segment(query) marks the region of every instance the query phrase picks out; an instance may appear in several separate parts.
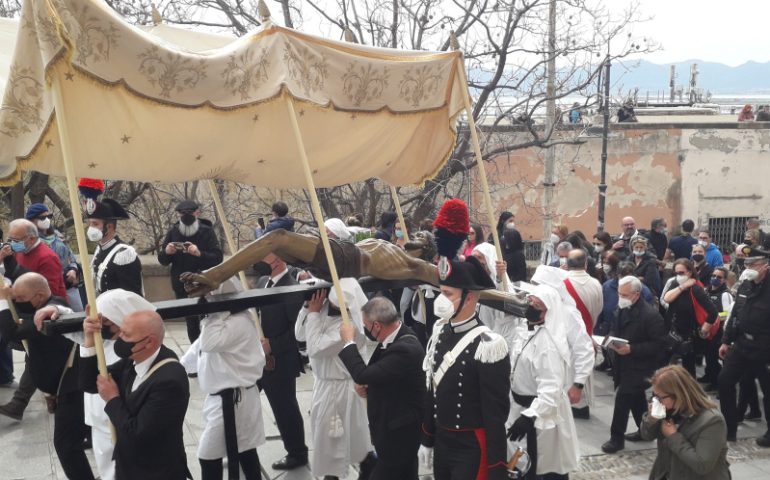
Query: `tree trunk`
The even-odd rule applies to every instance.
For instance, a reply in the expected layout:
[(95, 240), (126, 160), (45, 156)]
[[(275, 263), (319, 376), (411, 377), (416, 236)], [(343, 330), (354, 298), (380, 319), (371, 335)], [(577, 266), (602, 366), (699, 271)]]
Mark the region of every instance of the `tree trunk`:
[(28, 184), (28, 192), (30, 203), (45, 203), (46, 192), (48, 188), (49, 175), (37, 172), (32, 172)]
[(24, 186), (23, 181), (18, 181), (13, 187), (11, 193), (11, 215), (13, 219), (24, 218)]

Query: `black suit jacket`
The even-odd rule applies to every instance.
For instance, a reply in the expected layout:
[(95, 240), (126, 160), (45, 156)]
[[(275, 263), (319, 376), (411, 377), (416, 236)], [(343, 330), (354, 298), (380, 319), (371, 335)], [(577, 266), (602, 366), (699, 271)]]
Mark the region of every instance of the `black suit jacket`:
[(422, 364), (425, 354), (424, 349), (412, 330), (407, 325), (402, 325), (394, 341), (385, 350), (379, 343), (367, 366), (361, 357), (355, 345), (349, 345), (340, 352), (339, 356), (357, 384), (368, 385), (367, 394), (367, 409), (371, 438), (381, 461), (392, 464), (406, 462), (413, 459), (419, 446), (420, 426), (423, 414), (422, 410), (426, 387)]
[[(275, 358), (275, 370), (265, 371), (263, 375), (286, 374), (297, 376), (303, 371), (302, 364), (295, 335), (294, 328), (299, 312), (305, 299), (301, 293), (285, 297), (281, 303), (260, 307), (261, 323), (265, 338), (269, 340), (271, 351)], [(297, 285), (297, 281), (287, 272), (274, 286), (279, 287)], [(264, 288), (270, 279), (270, 276), (262, 276), (257, 283), (257, 288)]]
[[(186, 480), (188, 473), (183, 438), (183, 423), (189, 400), (189, 385), (185, 370), (179, 362), (164, 365), (143, 381), (135, 391), (131, 391), (135, 377), (134, 362), (128, 358), (109, 366), (109, 371), (119, 388), (120, 395), (106, 403), (105, 411), (115, 428), (117, 440), (115, 445), (113, 457), (116, 463), (116, 479), (121, 480)], [(81, 359), (81, 371), (80, 380), (83, 391), (96, 394), (97, 361), (95, 356)], [(162, 345), (154, 364), (168, 358), (178, 358), (171, 350)]]
[[(67, 367), (68, 360), (71, 352), (76, 346), (72, 341), (58, 334), (45, 335), (38, 331), (33, 322), (32, 315), (20, 314), (21, 324), (17, 326), (9, 310), (0, 311), (0, 335), (5, 340), (17, 342), (24, 340), (28, 341), (29, 351), (27, 362), (33, 382), (36, 388), (48, 394), (59, 395), (78, 391), (78, 362), (79, 358), (76, 351), (73, 357), (73, 363), (71, 367)], [(66, 306), (66, 302), (58, 297), (51, 297), (45, 306), (51, 305)]]

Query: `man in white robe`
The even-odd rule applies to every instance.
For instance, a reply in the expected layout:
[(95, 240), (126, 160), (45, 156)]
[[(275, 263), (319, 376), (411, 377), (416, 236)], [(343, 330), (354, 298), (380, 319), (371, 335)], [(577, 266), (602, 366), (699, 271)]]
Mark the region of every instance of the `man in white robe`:
[[(253, 318), (249, 310), (237, 312), (221, 312), (209, 314), (202, 319), (200, 336), (191, 346), (181, 360), (188, 373), (197, 373), (200, 389), (207, 394), (203, 404), (204, 430), (201, 435), (197, 451), (203, 480), (222, 479), (223, 458), (228, 457), (228, 480), (238, 480), (241, 469), (247, 480), (257, 480), (262, 477), (257, 447), (265, 442), (265, 438), (260, 395), (256, 383), (261, 377), (266, 362), (259, 335)], [(230, 278), (211, 294), (235, 293), (243, 290), (238, 279)]]
[(571, 371), (572, 377), (567, 393), (571, 403), (585, 402), (583, 409), (577, 411), (573, 409), (573, 417), (587, 419), (589, 415), (589, 409), (593, 401), (593, 369), (595, 362), (595, 351), (593, 341), (586, 331), (585, 325), (580, 313), (576, 308), (574, 300), (567, 290), (564, 281), (567, 277), (567, 272), (559, 268), (540, 265), (531, 279), (532, 283), (550, 286), (556, 290), (560, 297), (563, 309), (567, 314), (563, 319), (565, 323), (567, 342), (571, 355)]
[(568, 478), (568, 474), (576, 469), (579, 462), (578, 439), (566, 391), (570, 381), (569, 365), (571, 357), (567, 343), (566, 323), (561, 320), (570, 314), (564, 311), (559, 294), (549, 286), (539, 285), (529, 294), (530, 305), (527, 312), (527, 328), (522, 335), (515, 340), (512, 358), (511, 386), (515, 402), (512, 407), (508, 433), (510, 439), (517, 442), (526, 438), (527, 450), (531, 457), (532, 467), (525, 478), (531, 479), (540, 478), (551, 480)]
[[(372, 448), (365, 403), (362, 397), (357, 394), (356, 385), (338, 355), (345, 345), (338, 334), (342, 320), (335, 292), (333, 288), (327, 301), (323, 290), (318, 291), (299, 313), (295, 328), (296, 341), (306, 341), (307, 351), (314, 376), (313, 396), (310, 416), (313, 444), (313, 453), (310, 464), (312, 474), (316, 477), (322, 477), (326, 480), (334, 480), (347, 477), (350, 464), (364, 462)], [(356, 279), (343, 277), (341, 284), (345, 302), (357, 331), (355, 342), (363, 358), (367, 358), (361, 308), (368, 301)]]
[[(495, 246), (490, 243), (484, 242), (474, 246), (472, 254), (477, 257), (485, 268), (485, 271), (496, 285), (497, 290), (504, 291), (504, 286), (508, 284), (508, 292), (515, 292), (513, 284), (508, 277), (506, 271), (506, 265), (504, 261), (498, 259)], [(515, 329), (519, 323), (516, 318), (501, 311), (490, 307), (481, 305), (479, 308), (479, 319), (488, 327), (505, 338), (510, 350), (513, 340), (516, 335)]]

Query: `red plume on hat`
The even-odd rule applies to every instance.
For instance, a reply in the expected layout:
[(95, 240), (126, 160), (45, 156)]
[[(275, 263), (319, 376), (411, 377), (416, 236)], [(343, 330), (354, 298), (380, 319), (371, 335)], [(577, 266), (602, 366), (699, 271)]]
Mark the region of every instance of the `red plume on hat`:
[(468, 207), (465, 202), (459, 199), (450, 199), (445, 202), (441, 208), (436, 219), (433, 224), (437, 247), (438, 252), (440, 256), (450, 259), (454, 259), (463, 242), (467, 237), (470, 228)]
[(78, 185), (78, 189), (81, 195), (86, 198), (86, 210), (89, 215), (95, 211), (97, 198), (104, 192), (104, 182), (98, 179), (80, 178)]

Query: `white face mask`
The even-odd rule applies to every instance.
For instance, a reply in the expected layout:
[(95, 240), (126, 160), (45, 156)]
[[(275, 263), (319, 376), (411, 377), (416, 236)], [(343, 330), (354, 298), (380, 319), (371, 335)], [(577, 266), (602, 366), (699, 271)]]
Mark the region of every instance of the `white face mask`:
[(551, 234), (550, 237), (550, 241), (555, 247), (560, 241), (560, 237), (555, 234)]
[(43, 220), (37, 220), (36, 224), (37, 224), (38, 229), (42, 231), (46, 231), (50, 228), (51, 222), (50, 218), (47, 218)]
[(594, 246), (594, 251), (598, 254), (602, 253), (604, 250), (604, 246), (602, 245), (598, 245)]
[(741, 274), (739, 280), (742, 281), (753, 281), (757, 279), (759, 275), (759, 272), (755, 270), (746, 268)]
[(559, 257), (559, 262), (560, 266), (566, 265), (567, 262), (567, 258), (565, 257)]
[(690, 278), (686, 275), (676, 275), (676, 280), (679, 285), (681, 285), (689, 279)]
[(633, 302), (629, 299), (621, 297), (619, 297), (618, 302), (618, 307), (621, 309), (626, 309), (632, 306)]
[(438, 317), (445, 320), (449, 320), (455, 313), (455, 307), (453, 302), (449, 299), (442, 293), (435, 298), (433, 306), (434, 314)]
[(601, 266), (605, 274), (609, 274), (611, 271), (611, 267), (609, 264), (605, 264)]
[(505, 227), (506, 229), (515, 230), (515, 224), (514, 222), (510, 222), (505, 225)]
[(700, 240), (699, 239), (698, 244), (705, 248), (708, 248), (710, 244), (708, 241)]
[(102, 230), (96, 228), (90, 225), (87, 231), (87, 236), (89, 240), (93, 242), (97, 242), (101, 241), (103, 237), (103, 233)]

